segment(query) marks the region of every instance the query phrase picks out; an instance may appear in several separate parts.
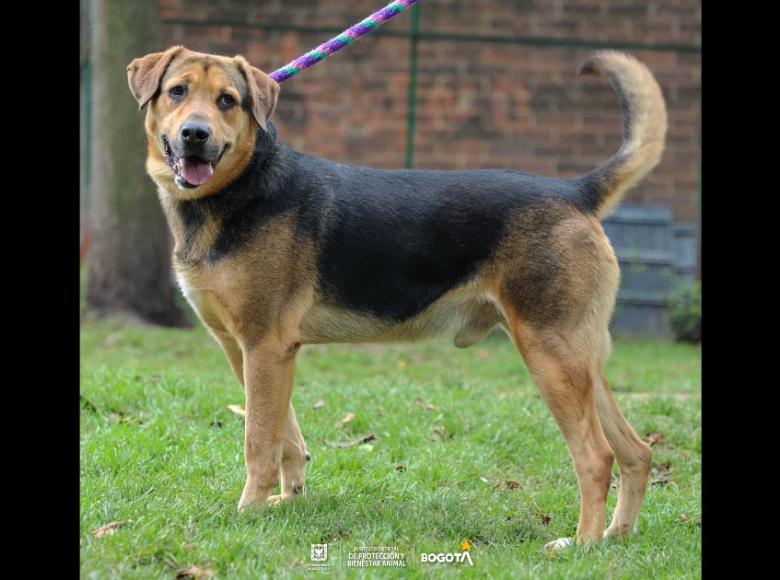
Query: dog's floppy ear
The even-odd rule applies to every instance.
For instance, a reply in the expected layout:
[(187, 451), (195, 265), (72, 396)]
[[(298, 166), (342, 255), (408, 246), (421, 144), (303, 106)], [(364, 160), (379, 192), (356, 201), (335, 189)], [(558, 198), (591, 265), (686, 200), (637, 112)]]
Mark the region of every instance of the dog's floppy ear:
[(235, 59), (240, 69), (246, 80), (252, 115), (259, 126), (265, 131), (267, 131), (267, 121), (273, 113), (277, 103), (278, 95), (280, 88), (279, 84), (275, 81), (267, 74), (252, 66), (242, 56), (236, 56)]
[(182, 46), (174, 46), (163, 52), (151, 53), (147, 55), (133, 60), (127, 67), (128, 82), (131, 92), (139, 104), (139, 109), (143, 108), (159, 89), (163, 75), (173, 59), (183, 48)]

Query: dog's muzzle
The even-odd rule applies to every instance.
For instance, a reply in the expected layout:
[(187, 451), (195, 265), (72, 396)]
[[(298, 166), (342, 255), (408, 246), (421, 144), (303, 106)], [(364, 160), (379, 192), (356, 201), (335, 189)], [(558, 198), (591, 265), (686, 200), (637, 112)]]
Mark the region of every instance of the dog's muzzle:
[(166, 162), (174, 172), (176, 184), (181, 188), (191, 189), (196, 188), (206, 183), (212, 176), (216, 165), (225, 149), (216, 147), (210, 140), (210, 130), (206, 124), (199, 122), (187, 122), (181, 128), (177, 139), (172, 143), (165, 134), (162, 138)]

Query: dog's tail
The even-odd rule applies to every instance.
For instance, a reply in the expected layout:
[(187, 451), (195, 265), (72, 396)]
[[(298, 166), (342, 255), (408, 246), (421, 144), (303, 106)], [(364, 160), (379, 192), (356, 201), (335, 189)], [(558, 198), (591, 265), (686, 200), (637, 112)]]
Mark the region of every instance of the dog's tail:
[(623, 113), (623, 142), (618, 151), (607, 161), (582, 177), (585, 200), (588, 207), (600, 219), (604, 219), (618, 205), (626, 191), (640, 181), (660, 160), (664, 146), (667, 123), (666, 107), (660, 88), (652, 74), (646, 66), (630, 55), (614, 51), (599, 51), (592, 55), (581, 68), (580, 75), (600, 73), (606, 76), (617, 94)]

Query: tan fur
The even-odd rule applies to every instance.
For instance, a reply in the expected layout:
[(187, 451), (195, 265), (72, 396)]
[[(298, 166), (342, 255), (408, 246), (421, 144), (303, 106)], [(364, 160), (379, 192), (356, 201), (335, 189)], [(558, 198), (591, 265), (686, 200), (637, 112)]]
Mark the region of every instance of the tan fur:
[[(657, 165), (663, 152), (667, 127), (667, 113), (661, 89), (652, 74), (645, 65), (632, 56), (624, 53), (608, 50), (596, 52), (584, 65), (581, 74), (601, 73), (607, 76), (619, 96), (622, 107), (632, 109), (631, 124), (624, 129), (630, 136), (624, 140), (619, 150), (606, 164), (611, 173), (604, 181), (607, 190), (597, 211), (599, 219), (605, 219), (621, 201), (626, 191), (635, 185)], [(624, 113), (624, 124), (630, 117)]]
[[(551, 316), (540, 325), (536, 314), (524, 300), (524, 295), (512, 292), (504, 282), (508, 279), (520, 284), (524, 278), (532, 283), (532, 274), (523, 271), (524, 265), (510, 262), (501, 265), (495, 282), (510, 335), (524, 358), (569, 447), (579, 484), (581, 505), (576, 539), (579, 544), (601, 540), (605, 524), (605, 502), (609, 487), (613, 452), (602, 428), (600, 416), (607, 415), (611, 426), (618, 424), (611, 406), (599, 391), (603, 365), (610, 347), (607, 325), (612, 311), (619, 282), (617, 261), (601, 226), (595, 219), (562, 210), (560, 220), (546, 235), (540, 232), (543, 242), (548, 243), (556, 263), (564, 265), (564, 278), (559, 282), (560, 292), (554, 296), (560, 302), (563, 314), (557, 315), (554, 307)], [(526, 239), (510, 239), (508, 243), (523, 246), (508, 253), (521, 256), (529, 244)], [(600, 413), (595, 402), (599, 396), (602, 400)], [(641, 494), (634, 493), (633, 497), (641, 502)], [(615, 519), (630, 515), (626, 510)]]
[(323, 302), (315, 302), (300, 322), (302, 340), (307, 343), (350, 342), (383, 342), (401, 340), (416, 340), (438, 336), (445, 336), (465, 346), (474, 333), (483, 338), (501, 319), (490, 298), (485, 293), (481, 276), (476, 276), (474, 280), (446, 293), (419, 314), (398, 324), (392, 324), (365, 314), (352, 312), (346, 309), (334, 307)]
[(243, 57), (237, 56), (235, 60), (247, 79), (253, 79), (254, 82), (248, 82), (249, 94), (252, 104), (252, 112), (255, 120), (262, 129), (267, 130), (267, 121), (271, 116), (275, 109), (280, 86), (265, 73), (251, 66)]
[[(651, 452), (626, 423), (603, 376), (603, 365), (610, 348), (608, 325), (620, 279), (617, 260), (599, 221), (557, 201), (513, 217), (508, 232), (491, 258), (468, 281), (447, 292), (418, 315), (397, 324), (329, 304), (316, 292), (317, 248), (295, 237), (295, 223), (290, 215), (273, 218), (255, 231), (249, 244), (213, 263), (203, 259), (222, 225), (213, 220), (203, 225), (196, 240), (187, 240), (173, 206), (176, 201), (210, 195), (237, 177), (251, 158), (256, 127), (263, 126), (275, 106), (279, 86), (242, 60), (199, 54), (179, 47), (135, 60), (128, 68), (129, 83), (141, 106), (148, 106), (145, 124), (149, 139), (147, 169), (158, 186), (161, 203), (175, 240), (174, 267), (182, 291), (223, 350), (246, 395), (245, 459), (247, 478), (238, 508), (284, 500), (303, 493), (307, 450), (290, 401), (296, 354), (302, 344), (333, 342), (371, 342), (447, 336), (460, 348), (476, 343), (498, 325), (505, 329), (521, 352), (569, 446), (579, 484), (581, 507), (576, 540), (581, 543), (600, 540), (605, 526), (605, 505), (614, 455), (622, 476), (617, 509), (606, 536), (621, 535), (633, 530), (646, 487)], [(205, 186), (187, 192), (176, 187), (159, 142), (161, 133), (175, 134), (182, 123), (193, 115), (208, 122), (217, 140), (230, 146)], [(665, 129), (665, 112), (657, 126), (643, 116), (633, 130), (633, 138), (623, 146), (614, 187), (600, 215), (661, 155), (657, 144)], [(590, 67), (629, 79), (629, 97), (651, 114), (660, 114), (655, 89), (643, 67), (631, 59), (600, 52)], [(252, 114), (237, 109), (226, 116), (215, 109), (214, 101), (221, 91), (234, 90), (243, 77), (252, 100)], [(174, 110), (165, 99), (149, 96), (156, 81), (162, 94), (186, 77), (192, 98)], [(271, 497), (269, 492), (280, 481), (281, 494)]]

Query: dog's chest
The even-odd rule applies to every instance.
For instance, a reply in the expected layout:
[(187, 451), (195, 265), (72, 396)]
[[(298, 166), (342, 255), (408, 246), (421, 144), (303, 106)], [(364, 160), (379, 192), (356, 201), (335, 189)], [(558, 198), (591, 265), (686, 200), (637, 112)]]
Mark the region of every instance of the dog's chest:
[(177, 273), (176, 278), (180, 289), (183, 295), (193, 309), (198, 313), (200, 313), (200, 308), (203, 301), (202, 298), (202, 291), (193, 288), (185, 275), (179, 274)]
[(219, 275), (206, 275), (197, 270), (177, 270), (176, 278), (183, 295), (205, 325), (211, 329), (220, 332), (228, 332), (234, 335), (237, 329), (236, 318), (231, 303), (231, 295), (230, 288)]

